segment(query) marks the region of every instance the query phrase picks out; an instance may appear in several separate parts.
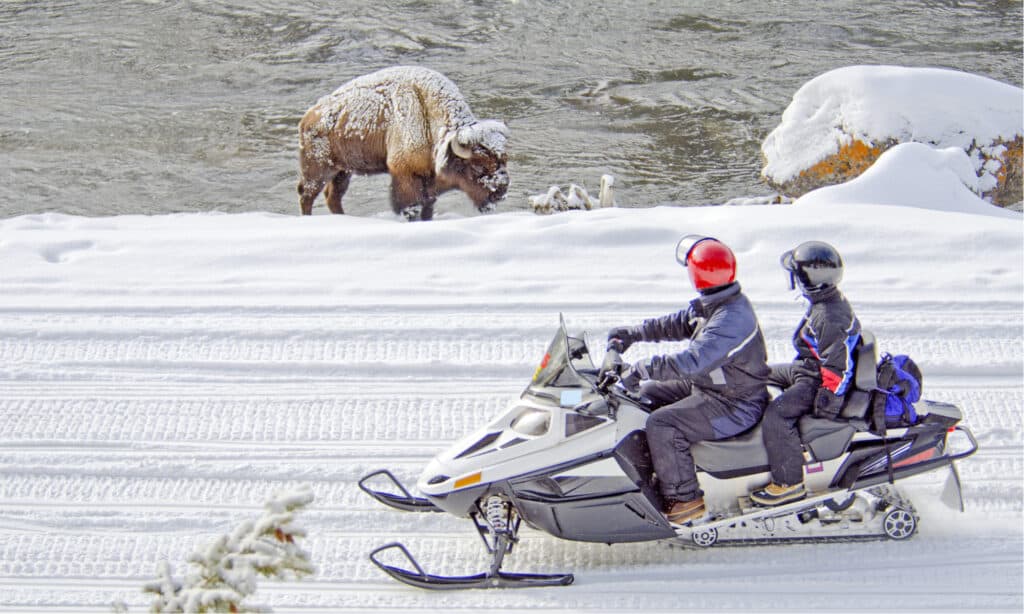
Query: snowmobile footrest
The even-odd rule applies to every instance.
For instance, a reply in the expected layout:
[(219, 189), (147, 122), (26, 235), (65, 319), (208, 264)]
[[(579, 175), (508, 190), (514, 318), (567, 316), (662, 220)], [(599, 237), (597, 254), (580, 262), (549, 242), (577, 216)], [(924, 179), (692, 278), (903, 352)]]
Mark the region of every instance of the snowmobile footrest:
[[(378, 501), (390, 507), (405, 511), (424, 512), (443, 512), (443, 510), (435, 506), (427, 499), (413, 496), (398, 480), (390, 471), (383, 469), (368, 474), (358, 481), (359, 487), (366, 493)], [(401, 494), (390, 493), (372, 489), (365, 483), (379, 476), (384, 476), (399, 490)]]
[[(395, 579), (406, 584), (420, 588), (434, 590), (445, 590), (491, 588), (515, 588), (561, 586), (572, 584), (575, 577), (571, 574), (554, 574), (550, 575), (497, 572), (492, 574), (484, 573), (467, 576), (442, 576), (427, 574), (403, 544), (394, 542), (375, 549), (368, 557), (380, 569)], [(378, 554), (388, 550), (399, 550), (412, 566), (414, 571), (385, 564), (378, 559)]]

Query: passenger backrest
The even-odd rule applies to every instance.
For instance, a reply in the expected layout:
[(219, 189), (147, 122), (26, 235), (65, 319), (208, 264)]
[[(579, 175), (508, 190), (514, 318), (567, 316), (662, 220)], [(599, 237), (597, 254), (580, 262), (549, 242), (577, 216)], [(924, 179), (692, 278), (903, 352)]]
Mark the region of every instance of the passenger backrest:
[(855, 388), (866, 391), (873, 391), (877, 386), (877, 355), (875, 343), (875, 337), (872, 332), (862, 330), (860, 343), (858, 345), (855, 360)]
[(854, 384), (853, 388), (846, 393), (846, 400), (840, 414), (841, 418), (849, 420), (865, 419), (869, 412), (872, 391), (877, 387), (877, 360), (875, 342), (875, 337), (871, 332), (862, 330), (860, 341), (855, 349)]

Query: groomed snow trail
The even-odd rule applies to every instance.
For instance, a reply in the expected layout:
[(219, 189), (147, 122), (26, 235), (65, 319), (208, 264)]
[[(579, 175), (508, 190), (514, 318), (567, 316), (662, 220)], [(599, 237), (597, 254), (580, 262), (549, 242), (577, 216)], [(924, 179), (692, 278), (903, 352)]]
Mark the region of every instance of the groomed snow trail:
[[(659, 544), (605, 546), (564, 542), (528, 530), (509, 561), (509, 569), (576, 572), (577, 584), (563, 589), (433, 594), (397, 585), (371, 566), (364, 555), (377, 545), (401, 538), (429, 569), (448, 574), (479, 571), (487, 561), (470, 523), (440, 515), (411, 515), (385, 509), (362, 494), (355, 482), (368, 471), (385, 466), (412, 484), (426, 459), (518, 397), (558, 318), (548, 310), (504, 312), (498, 304), (477, 311), (417, 308), (277, 315), (245, 310), (99, 314), (71, 309), (3, 312), (0, 334), (6, 392), (0, 402), (0, 582), (3, 610), (42, 607), (98, 609), (118, 598), (142, 608), (141, 585), (165, 558), (180, 568), (190, 551), (257, 513), (272, 491), (309, 483), (318, 497), (306, 520), (318, 575), (309, 581), (285, 585), (264, 581), (259, 594), (275, 608), (343, 611), (527, 607), (549, 611), (762, 607), (767, 594), (779, 610), (837, 606), (837, 599), (855, 599), (866, 608), (886, 607), (912, 593), (915, 607), (1010, 608), (1019, 603), (1020, 537), (984, 527), (992, 519), (1020, 515), (1022, 389), (1010, 366), (1021, 363), (1020, 347), (1010, 339), (933, 339), (929, 331), (942, 324), (940, 314), (917, 314), (912, 323), (879, 319), (874, 330), (887, 344), (928, 358), (924, 366), (959, 365), (968, 376), (939, 375), (928, 378), (929, 397), (958, 403), (981, 440), (983, 451), (961, 465), (969, 513), (962, 515), (929, 503), (939, 486), (938, 476), (914, 482), (923, 500), (921, 533), (907, 543), (864, 543), (680, 550)], [(569, 323), (599, 335), (612, 326), (658, 312), (662, 305), (639, 305), (635, 313), (589, 311)], [(760, 314), (776, 356), (788, 355), (786, 313), (763, 309)], [(999, 314), (965, 311), (958, 312), (968, 322)], [(888, 573), (901, 573), (901, 583), (885, 580)]]
[[(181, 576), (189, 553), (259, 513), (272, 492), (309, 484), (317, 499), (302, 518), (318, 574), (298, 583), (262, 581), (255, 600), (279, 611), (366, 612), (537, 610), (542, 612), (728, 610), (744, 611), (1021, 610), (1022, 601), (1022, 484), (1024, 448), (1019, 221), (955, 219), (1013, 257), (978, 251), (970, 277), (937, 241), (948, 214), (906, 213), (918, 222), (908, 234), (921, 260), (900, 257), (911, 284), (897, 278), (871, 243), (850, 240), (874, 227), (852, 215), (829, 236), (788, 208), (619, 211), (551, 217), (496, 216), (413, 225), (355, 218), (298, 220), (279, 216), (172, 216), (89, 219), (47, 215), (1, 221), (0, 392), (0, 611), (107, 611), (116, 600), (144, 612), (150, 601), (140, 590), (166, 559)], [(690, 297), (684, 274), (670, 258), (675, 239), (696, 226), (729, 239), (745, 267), (741, 278), (756, 307), (774, 362), (791, 358), (791, 333), (803, 311), (803, 302), (790, 300), (777, 264), (779, 252), (810, 236), (849, 246), (847, 294), (884, 351), (911, 354), (924, 369), (926, 397), (960, 405), (982, 449), (960, 464), (967, 513), (953, 512), (937, 501), (945, 474), (920, 476), (903, 483), (921, 515), (920, 532), (907, 542), (871, 542), (692, 549), (658, 543), (607, 545), (565, 542), (527, 528), (505, 567), (511, 571), (576, 573), (576, 584), (566, 588), (432, 593), (400, 585), (372, 566), (365, 555), (379, 545), (401, 539), (434, 574), (466, 574), (484, 570), (488, 558), (470, 522), (440, 514), (413, 515), (385, 508), (363, 494), (355, 482), (371, 470), (387, 468), (411, 486), (430, 457), (519, 397), (563, 314), (572, 332), (587, 330), (597, 351), (608, 328), (681, 309)], [(630, 360), (677, 347), (669, 344), (631, 348)]]

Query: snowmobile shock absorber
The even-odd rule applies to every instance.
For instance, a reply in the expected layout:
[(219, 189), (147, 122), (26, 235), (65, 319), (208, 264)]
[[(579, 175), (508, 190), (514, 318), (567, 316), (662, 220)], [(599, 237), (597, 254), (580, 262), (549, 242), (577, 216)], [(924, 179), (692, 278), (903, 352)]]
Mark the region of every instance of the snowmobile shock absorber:
[(495, 533), (505, 532), (508, 528), (508, 517), (507, 504), (499, 495), (491, 495), (485, 502), (483, 511), (488, 524)]

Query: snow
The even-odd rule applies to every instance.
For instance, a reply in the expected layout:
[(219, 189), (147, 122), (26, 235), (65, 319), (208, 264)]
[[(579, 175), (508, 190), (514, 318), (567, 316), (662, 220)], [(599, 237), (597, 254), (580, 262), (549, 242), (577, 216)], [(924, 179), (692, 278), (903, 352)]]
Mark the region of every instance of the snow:
[[(927, 141), (894, 146), (860, 177), (777, 207), (740, 197), (728, 207), (578, 210), (545, 217), (520, 212), (407, 225), (392, 217), (190, 214), (89, 219), (50, 213), (0, 220), (0, 382), (0, 611), (102, 609), (121, 600), (137, 610), (148, 604), (142, 587), (174, 592), (167, 562), (220, 561), (229, 544), (253, 542), (256, 554), (274, 555), (247, 535), (283, 525), (311, 555), (318, 573), (300, 582), (259, 581), (259, 598), (280, 611), (621, 610), (652, 612), (691, 609), (802, 611), (1020, 610), (1024, 606), (1022, 549), (1024, 237), (1021, 217), (977, 198), (999, 168), (987, 164), (980, 178), (967, 145), (1020, 135), (1021, 91), (986, 79), (937, 69), (853, 67), (825, 74), (800, 90), (765, 145), (767, 172), (784, 179), (850, 139)], [(608, 328), (679, 309), (693, 296), (671, 252), (679, 236), (696, 231), (732, 245), (740, 260), (740, 280), (755, 305), (774, 361), (791, 357), (790, 334), (803, 312), (803, 301), (788, 292), (777, 255), (808, 238), (836, 244), (848, 265), (842, 287), (884, 351), (910, 353), (925, 371), (925, 396), (959, 405), (982, 448), (960, 465), (968, 511), (956, 514), (939, 502), (943, 476), (925, 475), (903, 483), (922, 515), (921, 533), (908, 542), (753, 547), (686, 550), (655, 544), (605, 546), (565, 542), (528, 530), (506, 564), (511, 571), (575, 571), (578, 584), (564, 589), (436, 594), (399, 586), (370, 565), (366, 553), (396, 538), (405, 541), (430, 571), (451, 574), (481, 572), (486, 561), (470, 523), (438, 514), (417, 518), (380, 507), (359, 491), (357, 480), (384, 466), (411, 485), (428, 458), (517, 398), (563, 311), (571, 327), (587, 329), (598, 341)], [(355, 80), (319, 102), (332, 126), (343, 98), (358, 89), (371, 117), (388, 98), (406, 112), (394, 82), (420, 81), (449, 94), (443, 114), (494, 151), (504, 150), (506, 128), (496, 121), (476, 122), (450, 80), (405, 66)], [(224, 536), (275, 491), (297, 493), (273, 501), (263, 518)], [(248, 566), (224, 576), (232, 585), (251, 590), (256, 576)], [(311, 501), (317, 499), (302, 527), (292, 526), (289, 508)], [(196, 600), (219, 599), (215, 591), (199, 591)], [(665, 348), (633, 349), (636, 358)]]
[[(791, 179), (855, 139), (871, 144), (893, 139), (899, 142), (914, 141), (928, 143), (940, 148), (955, 147), (965, 150), (987, 146), (997, 139), (1010, 140), (1024, 132), (1024, 93), (1020, 88), (977, 75), (942, 68), (914, 68), (895, 66), (849, 66), (830, 71), (813, 79), (800, 88), (783, 114), (781, 124), (767, 136), (761, 148), (766, 161), (762, 174), (780, 183)], [(983, 190), (995, 184), (991, 169), (985, 169)]]
[(957, 148), (934, 149), (921, 143), (910, 142), (897, 145), (883, 153), (875, 163), (860, 176), (846, 183), (818, 189), (798, 199), (795, 204), (805, 206), (866, 203), (871, 204), (888, 204), (989, 215), (1007, 219), (1021, 219), (1019, 213), (993, 206), (976, 195), (979, 179), (975, 174), (970, 160), (964, 150)]
[[(50, 213), (0, 220), (0, 443), (0, 611), (53, 610), (105, 611), (118, 600), (141, 612), (150, 601), (141, 591), (167, 560), (176, 566), (259, 510), (270, 492), (308, 488), (317, 498), (303, 518), (303, 543), (318, 573), (297, 583), (260, 580), (256, 598), (280, 611), (678, 611), (682, 610), (793, 611), (1022, 610), (1022, 538), (1024, 240), (1021, 215), (996, 209), (968, 193), (963, 156), (914, 144), (896, 148), (854, 183), (810, 193), (792, 205), (593, 210), (541, 216), (518, 212), (408, 224), (386, 214), (376, 217), (195, 214), (85, 218)], [(756, 307), (774, 361), (791, 358), (790, 336), (805, 308), (777, 264), (780, 252), (814, 238), (835, 244), (848, 264), (842, 288), (883, 351), (910, 353), (925, 371), (925, 397), (960, 405), (982, 448), (960, 465), (968, 511), (960, 515), (939, 503), (943, 474), (923, 475), (903, 483), (922, 516), (920, 533), (909, 541), (685, 550), (659, 544), (605, 545), (565, 542), (528, 529), (506, 562), (508, 571), (575, 572), (576, 585), (555, 589), (429, 593), (397, 584), (368, 563), (366, 554), (398, 538), (435, 574), (483, 571), (487, 559), (470, 521), (437, 514), (413, 516), (384, 508), (361, 493), (356, 481), (373, 469), (388, 468), (410, 485), (430, 457), (519, 397), (563, 312), (571, 330), (586, 329), (598, 341), (609, 328), (680, 309), (693, 295), (672, 254), (677, 238), (693, 231), (718, 237), (736, 250), (741, 282)], [(629, 359), (666, 348), (632, 349)]]

